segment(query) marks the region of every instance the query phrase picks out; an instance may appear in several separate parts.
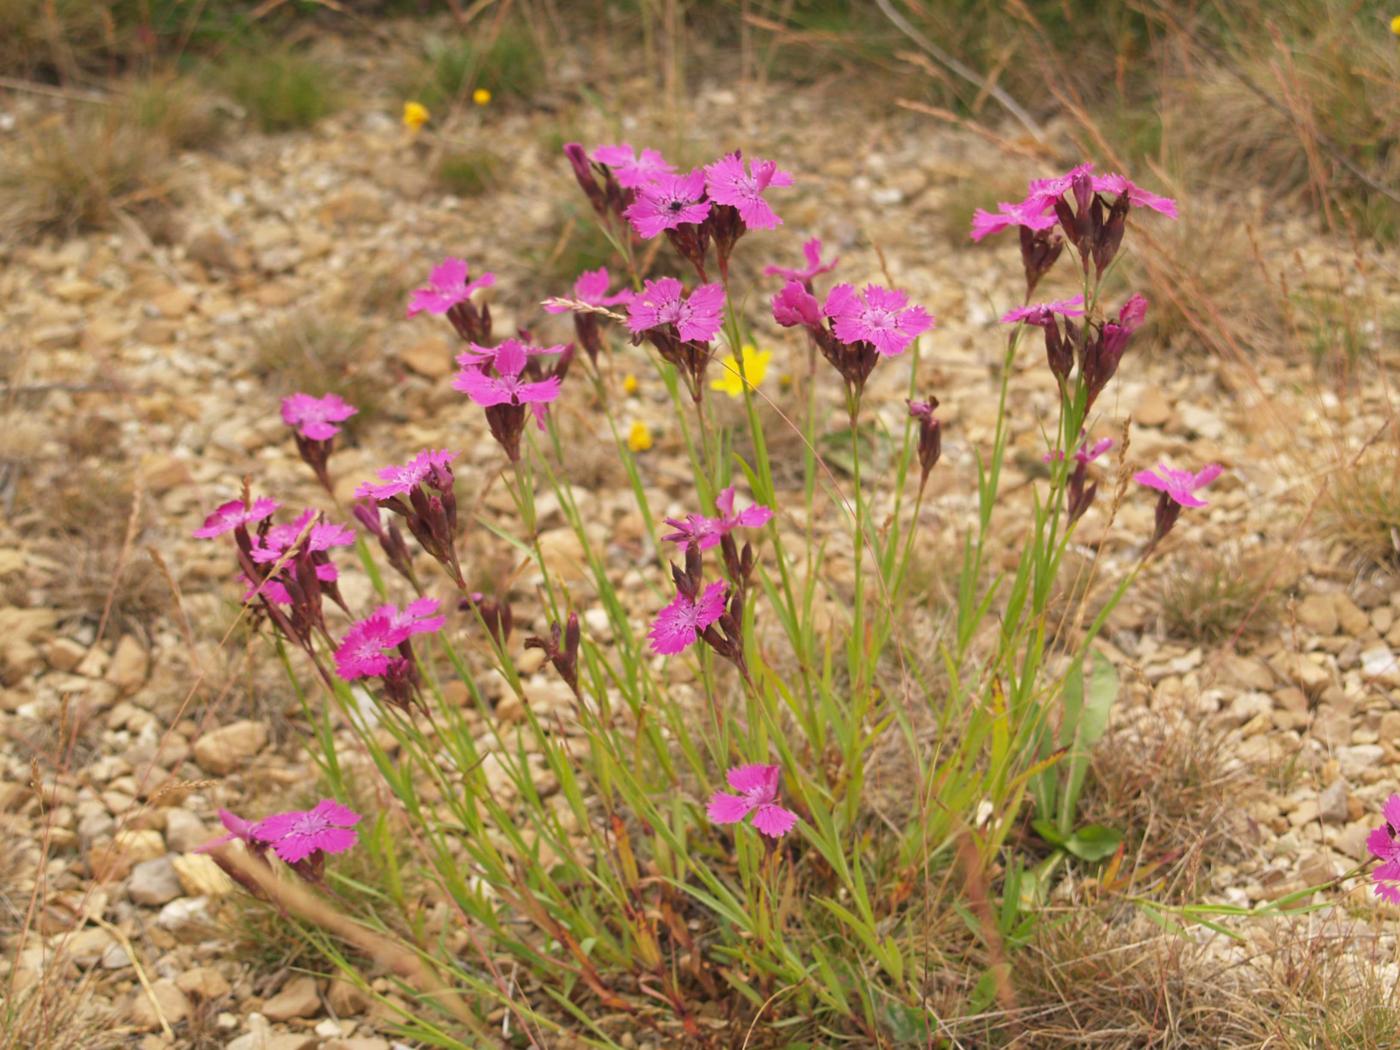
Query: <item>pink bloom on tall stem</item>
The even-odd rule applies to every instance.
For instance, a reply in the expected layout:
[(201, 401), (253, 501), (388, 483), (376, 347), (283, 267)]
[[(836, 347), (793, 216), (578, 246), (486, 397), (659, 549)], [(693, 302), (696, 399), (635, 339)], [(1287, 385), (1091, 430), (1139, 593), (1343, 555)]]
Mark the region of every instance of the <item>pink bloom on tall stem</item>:
[(684, 519), (666, 518), (665, 522), (677, 531), (666, 535), (662, 539), (683, 546), (694, 544), (702, 551), (710, 549), (719, 544), (722, 537), (737, 527), (759, 528), (766, 524), (773, 516), (773, 511), (765, 505), (754, 504), (735, 514), (734, 507), (736, 493), (734, 486), (729, 486), (720, 493), (716, 500), (716, 506), (721, 516), (714, 518), (692, 513)]
[(790, 281), (794, 281), (807, 286), (815, 277), (833, 270), (839, 261), (839, 256), (824, 264), (821, 259), (821, 241), (817, 238), (812, 238), (803, 244), (802, 248), (807, 265), (801, 270), (774, 265), (766, 266), (763, 272), (767, 276), (781, 276)]
[(727, 776), (728, 784), (738, 795), (716, 790), (712, 795), (707, 808), (707, 815), (712, 822), (719, 824), (736, 823), (753, 814), (752, 824), (760, 833), (776, 840), (791, 830), (798, 820), (798, 814), (777, 803), (782, 768), (775, 764), (748, 764), (730, 768)]
[(256, 822), (243, 819), (230, 811), (220, 808), (218, 812), (219, 819), (228, 833), (194, 848), (194, 852), (202, 853), (211, 851), (231, 841), (238, 840), (256, 849), (262, 848), (255, 836)]
[(811, 328), (821, 328), (824, 316), (819, 302), (803, 284), (795, 280), (790, 280), (779, 293), (773, 297), (772, 308), (774, 319), (780, 325), (786, 327), (805, 326)]
[[(611, 278), (606, 266), (593, 271), (584, 271), (577, 279), (573, 288), (573, 299), (594, 306), (603, 307), (629, 303), (634, 293), (624, 287), (619, 292), (609, 295)], [(547, 313), (566, 313), (571, 308), (556, 301), (547, 301), (542, 305)]]
[(682, 593), (677, 593), (676, 598), (659, 613), (649, 633), (653, 651), (659, 654), (670, 655), (681, 652), (695, 642), (703, 631), (724, 614), (728, 587), (724, 580), (712, 582), (695, 600)]
[(1400, 834), (1400, 795), (1392, 794), (1383, 805), (1382, 812), (1386, 824), (1372, 830), (1366, 842), (1369, 852), (1381, 862), (1371, 873), (1375, 894), (1390, 904), (1400, 904), (1400, 842), (1397, 838)]
[(251, 555), (253, 561), (264, 564), (278, 561), (297, 541), (306, 530), (305, 548), (310, 551), (325, 551), (336, 546), (347, 546), (354, 543), (355, 534), (351, 528), (330, 522), (322, 521), (311, 524), (322, 513), (314, 509), (308, 509), (294, 521), (272, 526), (262, 538), (254, 543)]
[(641, 237), (649, 239), (683, 224), (699, 224), (709, 216), (711, 204), (705, 197), (705, 169), (696, 169), (684, 175), (662, 175), (638, 189), (637, 199), (624, 210), (623, 214)]
[(406, 495), (430, 478), (436, 468), (444, 468), (458, 455), (454, 451), (425, 449), (406, 464), (385, 466), (378, 473), (380, 483), (364, 482), (356, 490), (355, 497), (386, 500), (398, 495)]
[(1197, 473), (1183, 470), (1176, 470), (1160, 464), (1156, 471), (1143, 471), (1134, 475), (1134, 480), (1146, 487), (1163, 492), (1168, 498), (1180, 506), (1196, 508), (1207, 506), (1208, 502), (1194, 495), (1197, 491), (1207, 486), (1222, 473), (1223, 469), (1219, 464), (1210, 464)]
[(628, 326), (635, 335), (667, 324), (674, 325), (680, 338), (687, 341), (709, 342), (721, 328), (725, 298), (723, 286), (718, 283), (705, 284), (694, 289), (687, 298), (683, 293), (683, 286), (678, 279), (667, 277), (646, 281), (642, 289), (630, 300)]
[(777, 227), (782, 222), (762, 195), (770, 186), (783, 187), (792, 185), (793, 181), (791, 174), (778, 168), (775, 162), (757, 159), (750, 161), (746, 172), (744, 159), (736, 151), (705, 167), (705, 185), (712, 202), (735, 207), (746, 226), (755, 229), (769, 229)]
[(1090, 176), (1092, 185), (1092, 174), (1094, 166), (1090, 161), (1076, 166), (1062, 175), (1045, 179), (1031, 180), (1028, 186), (1028, 195), (1023, 204), (1029, 205), (1038, 204), (1053, 206), (1054, 201), (1072, 189), (1076, 180), (1084, 176)]
[(411, 317), (422, 311), (438, 315), (445, 314), (454, 306), (469, 299), (474, 290), (494, 285), (495, 277), (492, 272), (485, 272), (475, 280), (469, 280), (469, 270), (466, 261), (453, 257), (449, 257), (431, 271), (428, 285), (415, 290), (412, 294), (407, 311), (407, 316)]
[(547, 355), (560, 355), (568, 350), (567, 344), (556, 344), (545, 347), (539, 347), (524, 343), (517, 339), (512, 338), (504, 340), (493, 348), (470, 342), (468, 349), (457, 354), (455, 358), (457, 364), (463, 368), (482, 367), (493, 364), (503, 352), (509, 354), (522, 353), (526, 358)]
[(400, 637), (400, 641), (417, 634), (438, 632), (445, 624), (445, 616), (439, 614), (439, 600), (429, 597), (422, 597), (409, 603), (400, 611), (396, 606), (389, 604), (382, 605), (375, 611), (375, 615), (384, 616), (391, 632)]
[(1024, 321), (1033, 325), (1044, 325), (1052, 315), (1071, 316), (1083, 316), (1084, 295), (1080, 294), (1070, 298), (1039, 304), (1023, 306), (1012, 310), (1002, 316), (1001, 323), (1009, 324)]
[(344, 805), (326, 798), (308, 811), (292, 811), (269, 816), (254, 826), (253, 836), (269, 844), (280, 859), (290, 864), (301, 862), (318, 853), (333, 854), (347, 851), (357, 843), (358, 835), (353, 826), (361, 820), (361, 815)]
[(989, 212), (983, 209), (976, 209), (971, 226), (971, 239), (976, 242), (1013, 226), (1024, 227), (1033, 231), (1047, 230), (1055, 225), (1057, 220), (1054, 213), (1051, 199), (1041, 200), (1032, 198), (1025, 201), (1013, 203), (1003, 202), (999, 203), (997, 212)]
[(674, 173), (674, 166), (665, 160), (661, 153), (653, 149), (645, 148), (638, 153), (627, 142), (615, 145), (597, 146), (589, 155), (589, 159), (610, 168), (619, 185), (624, 188), (636, 189), (647, 185), (657, 179)]
[(411, 603), (401, 611), (391, 603), (382, 606), (369, 616), (353, 625), (334, 654), (337, 674), (345, 681), (386, 675), (393, 661), (399, 659), (398, 647), (416, 634), (437, 632), (445, 623), (445, 616), (435, 614), (440, 606), (436, 599), (422, 598)]
[(267, 498), (259, 498), (249, 505), (240, 500), (235, 500), (224, 503), (207, 516), (202, 526), (194, 531), (192, 535), (197, 538), (212, 538), (230, 532), (239, 527), (260, 521), (268, 517), (277, 510), (280, 505), (277, 501)]
[[(1087, 444), (1087, 437), (1081, 436), (1082, 442), (1078, 449), (1073, 453), (1073, 459), (1078, 463), (1086, 465), (1095, 461), (1114, 446), (1114, 439), (1105, 437), (1100, 439), (1091, 446)], [(1057, 462), (1063, 460), (1063, 451), (1046, 452), (1042, 458), (1045, 463)]]
[(341, 428), (337, 425), (357, 413), (357, 409), (334, 393), (317, 398), (305, 393), (298, 392), (284, 398), (281, 403), (281, 414), (285, 423), (296, 428), (300, 435), (313, 441), (326, 441), (338, 434)]
[(545, 405), (557, 398), (560, 390), (561, 380), (559, 375), (553, 375), (543, 380), (532, 382), (522, 381), (521, 376), (527, 361), (526, 348), (512, 340), (497, 347), (494, 362), (495, 375), (488, 374), (482, 367), (468, 367), (454, 377), (452, 385), (454, 389), (466, 393), (473, 402), (483, 407), (511, 404), (518, 405), (530, 405), (541, 425)]
[(849, 284), (838, 284), (829, 293), (824, 306), (824, 313), (832, 318), (834, 335), (844, 343), (868, 342), (881, 355), (892, 356), (901, 354), (913, 340), (933, 326), (935, 320), (921, 306), (909, 306), (906, 293), (870, 284), (860, 293)]
[(1092, 178), (1093, 191), (1109, 196), (1116, 197), (1126, 193), (1130, 204), (1135, 207), (1145, 207), (1174, 219), (1178, 218), (1177, 204), (1173, 199), (1154, 194), (1138, 186), (1126, 177), (1116, 172)]

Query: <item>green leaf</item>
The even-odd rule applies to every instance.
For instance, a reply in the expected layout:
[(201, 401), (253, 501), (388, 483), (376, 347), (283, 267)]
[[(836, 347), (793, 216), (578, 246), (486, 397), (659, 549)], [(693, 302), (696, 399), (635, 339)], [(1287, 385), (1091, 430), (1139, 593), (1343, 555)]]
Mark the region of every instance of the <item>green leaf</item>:
[(1077, 858), (1092, 862), (1106, 859), (1116, 851), (1121, 843), (1123, 836), (1121, 832), (1102, 825), (1092, 824), (1078, 829), (1063, 843), (1063, 848)]
[(1031, 826), (1041, 838), (1051, 845), (1058, 847), (1065, 847), (1068, 838), (1061, 833), (1052, 821), (1044, 818), (1038, 818), (1031, 821)]

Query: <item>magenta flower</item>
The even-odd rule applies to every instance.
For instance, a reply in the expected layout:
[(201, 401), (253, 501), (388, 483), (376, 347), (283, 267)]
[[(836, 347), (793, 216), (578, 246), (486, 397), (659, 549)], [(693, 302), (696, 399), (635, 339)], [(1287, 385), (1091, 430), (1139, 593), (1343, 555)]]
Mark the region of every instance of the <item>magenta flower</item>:
[(816, 329), (821, 329), (824, 317), (819, 303), (812, 293), (801, 283), (791, 279), (778, 294), (773, 297), (772, 308), (775, 321), (780, 325), (786, 327), (804, 326)]
[(653, 149), (645, 148), (637, 154), (628, 142), (616, 145), (607, 145), (596, 147), (589, 156), (590, 160), (609, 167), (621, 187), (635, 189), (646, 186), (657, 179), (674, 173), (674, 166), (665, 160), (661, 153)]
[[(1101, 438), (1090, 447), (1087, 443), (1087, 437), (1081, 434), (1082, 444), (1073, 454), (1073, 459), (1078, 463), (1086, 465), (1095, 461), (1112, 448), (1115, 442), (1113, 438)], [(1063, 460), (1063, 451), (1056, 450), (1044, 454), (1042, 458), (1045, 463), (1057, 462)]]
[(468, 367), (454, 377), (452, 384), (454, 389), (466, 393), (473, 402), (485, 408), (501, 405), (530, 405), (539, 425), (543, 427), (544, 406), (556, 399), (560, 391), (561, 379), (557, 374), (540, 381), (528, 382), (521, 379), (528, 357), (525, 347), (512, 340), (497, 346), (494, 362), (495, 375), (490, 375), (481, 367)]
[(1024, 227), (1033, 231), (1049, 230), (1057, 221), (1053, 208), (1053, 198), (1043, 200), (1033, 197), (1017, 203), (999, 202), (997, 212), (989, 212), (983, 209), (976, 209), (971, 226), (971, 239), (976, 242), (1013, 226)]
[(1180, 506), (1197, 508), (1207, 506), (1208, 502), (1197, 497), (1194, 492), (1207, 486), (1222, 473), (1223, 469), (1219, 464), (1210, 464), (1197, 473), (1172, 469), (1162, 464), (1154, 471), (1143, 471), (1134, 475), (1134, 480), (1146, 487), (1163, 492), (1167, 497)]
[(705, 169), (696, 169), (684, 175), (662, 175), (638, 189), (637, 199), (624, 210), (623, 214), (641, 237), (649, 239), (683, 224), (699, 224), (709, 216), (711, 204), (705, 197)]
[(238, 840), (255, 849), (262, 849), (255, 835), (256, 822), (246, 820), (225, 809), (218, 809), (218, 817), (227, 830), (226, 834), (196, 847), (194, 852), (201, 853), (209, 852), (231, 841)]
[(808, 287), (815, 277), (833, 270), (839, 261), (839, 257), (833, 259), (828, 263), (823, 263), (820, 258), (821, 240), (813, 237), (802, 246), (807, 266), (801, 270), (773, 265), (767, 266), (763, 271), (766, 276), (780, 276)]
[(754, 815), (751, 823), (760, 833), (776, 840), (791, 830), (798, 820), (796, 813), (777, 803), (781, 770), (777, 764), (748, 764), (730, 768), (727, 777), (729, 785), (738, 795), (716, 790), (712, 795), (707, 808), (707, 814), (712, 823), (727, 824), (740, 822), (750, 814)]
[(407, 311), (407, 316), (411, 317), (424, 310), (435, 315), (445, 314), (455, 305), (467, 301), (475, 290), (491, 286), (496, 281), (493, 273), (485, 272), (474, 281), (469, 280), (469, 269), (465, 260), (449, 257), (431, 271), (428, 285), (413, 291)]
[[(573, 299), (593, 306), (604, 307), (629, 303), (634, 293), (624, 287), (619, 292), (610, 295), (608, 290), (611, 282), (611, 278), (606, 266), (593, 271), (584, 271), (576, 280), (573, 290)], [(556, 301), (546, 301), (543, 305), (547, 313), (566, 313), (571, 308)]]
[(1028, 196), (1023, 203), (1028, 205), (1038, 203), (1053, 206), (1054, 201), (1072, 189), (1076, 180), (1087, 175), (1091, 178), (1090, 186), (1094, 188), (1092, 174), (1094, 166), (1091, 162), (1084, 162), (1064, 174), (1046, 179), (1031, 180), (1028, 186)]
[(296, 864), (311, 858), (313, 854), (334, 854), (347, 851), (357, 843), (358, 835), (353, 826), (361, 820), (361, 815), (334, 800), (324, 799), (309, 811), (294, 811), (272, 815), (259, 822), (253, 830), (253, 835), (270, 846), (280, 859), (290, 864)]
[(328, 550), (332, 547), (352, 545), (355, 539), (355, 532), (348, 527), (325, 521), (310, 524), (322, 513), (314, 509), (308, 509), (293, 522), (272, 526), (264, 536), (254, 539), (251, 554), (253, 561), (266, 564), (278, 561), (310, 525), (305, 542), (305, 549), (315, 552)]
[(665, 522), (677, 531), (666, 535), (662, 539), (683, 546), (694, 544), (702, 551), (712, 548), (720, 543), (722, 537), (738, 527), (758, 528), (766, 524), (773, 516), (773, 510), (763, 505), (753, 504), (736, 514), (734, 510), (735, 488), (731, 485), (722, 491), (716, 499), (716, 506), (721, 516), (714, 518), (692, 513), (684, 519), (666, 518)]
[(435, 615), (440, 605), (435, 598), (419, 598), (401, 611), (393, 604), (382, 605), (369, 616), (353, 625), (334, 654), (337, 673), (345, 681), (388, 674), (394, 661), (401, 658), (398, 648), (416, 634), (437, 632), (445, 625), (445, 616)]
[(1130, 204), (1135, 207), (1145, 207), (1174, 219), (1178, 219), (1177, 203), (1172, 199), (1157, 195), (1143, 189), (1121, 174), (1111, 173), (1106, 175), (1093, 177), (1092, 186), (1095, 192), (1116, 197), (1126, 193)]
[(277, 510), (280, 504), (270, 498), (259, 498), (249, 505), (240, 500), (235, 500), (222, 504), (207, 516), (202, 526), (194, 531), (192, 535), (197, 538), (212, 538), (230, 532), (237, 528), (266, 519)]
[(377, 472), (381, 483), (363, 482), (354, 493), (356, 498), (370, 498), (376, 500), (387, 500), (398, 495), (407, 495), (433, 475), (435, 468), (445, 468), (458, 455), (454, 451), (425, 449), (406, 464), (388, 466)]
[[(496, 346), (488, 347), (475, 343), (469, 343), (469, 349), (458, 353), (455, 359), (458, 365), (464, 368), (483, 367), (495, 364), (499, 355), (504, 352), (510, 355), (523, 354), (526, 358), (545, 355), (560, 355), (568, 350), (567, 344), (556, 344), (546, 347), (538, 347), (524, 343), (516, 339), (507, 339)], [(513, 361), (513, 356), (508, 359)]]
[(833, 321), (833, 332), (845, 344), (864, 342), (871, 344), (879, 354), (889, 356), (900, 355), (913, 340), (933, 326), (935, 320), (920, 306), (908, 306), (907, 294), (870, 284), (860, 294), (849, 284), (839, 284), (832, 289), (825, 302), (824, 311)]
[(327, 441), (341, 431), (337, 425), (357, 413), (357, 409), (333, 393), (317, 398), (300, 391), (284, 398), (281, 403), (281, 414), (285, 423), (296, 428), (300, 435), (313, 441)]
[(1373, 829), (1367, 839), (1367, 847), (1370, 853), (1381, 862), (1371, 873), (1376, 895), (1390, 904), (1400, 904), (1400, 841), (1396, 840), (1400, 832), (1400, 795), (1392, 794), (1383, 805), (1384, 826)]
[(763, 193), (771, 186), (778, 187), (791, 186), (793, 181), (792, 175), (780, 169), (775, 162), (762, 160), (750, 161), (747, 172), (741, 155), (736, 151), (705, 167), (705, 185), (711, 200), (716, 203), (735, 207), (747, 227), (757, 229), (769, 229), (777, 227), (782, 221), (763, 197)]
[(709, 342), (720, 329), (725, 299), (723, 285), (716, 283), (701, 285), (693, 290), (688, 297), (684, 296), (682, 284), (678, 279), (668, 277), (647, 281), (629, 304), (628, 327), (635, 335), (668, 324), (675, 327), (680, 338), (686, 341)]
[(1014, 309), (1002, 316), (1001, 323), (1008, 324), (1024, 321), (1033, 325), (1043, 325), (1049, 322), (1051, 315), (1072, 316), (1083, 316), (1083, 311), (1084, 296), (1080, 294), (1070, 298), (1041, 304), (1024, 306)]
[(668, 655), (679, 653), (695, 642), (703, 631), (718, 620), (724, 614), (728, 586), (722, 579), (709, 584), (696, 600), (683, 593), (678, 593), (675, 599), (659, 613), (649, 633), (653, 652)]

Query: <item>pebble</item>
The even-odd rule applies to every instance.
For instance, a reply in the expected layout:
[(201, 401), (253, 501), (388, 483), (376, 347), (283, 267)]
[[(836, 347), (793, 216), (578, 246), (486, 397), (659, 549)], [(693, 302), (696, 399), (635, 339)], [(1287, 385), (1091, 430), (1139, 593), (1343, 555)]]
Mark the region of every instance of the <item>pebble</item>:
[(223, 775), (234, 772), (260, 751), (268, 741), (268, 728), (264, 723), (247, 720), (241, 720), (205, 733), (194, 742), (193, 754), (201, 769), (210, 774)]
[(297, 976), (288, 981), (279, 993), (264, 1004), (262, 1012), (270, 1021), (281, 1022), (296, 1018), (315, 1016), (322, 1009), (315, 979), (308, 976)]
[(182, 887), (170, 858), (161, 857), (137, 864), (133, 869), (127, 884), (127, 894), (134, 903), (149, 906), (159, 906), (167, 903), (182, 895)]

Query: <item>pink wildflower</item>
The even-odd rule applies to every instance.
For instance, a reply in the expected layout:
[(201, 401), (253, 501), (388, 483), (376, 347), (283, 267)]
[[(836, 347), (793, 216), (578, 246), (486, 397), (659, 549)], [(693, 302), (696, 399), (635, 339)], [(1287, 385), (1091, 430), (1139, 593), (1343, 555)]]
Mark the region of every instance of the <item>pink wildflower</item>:
[(1143, 471), (1134, 475), (1134, 480), (1146, 487), (1162, 492), (1179, 506), (1197, 508), (1207, 506), (1208, 502), (1194, 495), (1196, 491), (1207, 486), (1222, 473), (1223, 469), (1219, 464), (1210, 464), (1197, 473), (1172, 469), (1162, 464), (1154, 471)]
[(638, 189), (637, 199), (624, 210), (623, 215), (643, 238), (649, 239), (683, 224), (699, 224), (709, 216), (711, 204), (705, 197), (705, 169), (696, 169), (684, 175), (662, 175)]
[(810, 291), (801, 283), (796, 280), (790, 280), (779, 293), (773, 297), (772, 308), (775, 321), (780, 325), (786, 327), (805, 326), (811, 328), (821, 328), (823, 320), (823, 314), (819, 303)]
[(289, 864), (295, 864), (306, 860), (314, 854), (334, 854), (344, 852), (356, 844), (359, 836), (353, 826), (361, 820), (361, 815), (334, 800), (324, 799), (309, 811), (292, 811), (269, 816), (255, 826), (253, 833), (256, 838), (269, 844), (278, 857)]
[(196, 847), (194, 852), (202, 853), (209, 852), (227, 843), (238, 840), (255, 849), (260, 849), (255, 834), (255, 822), (246, 820), (226, 809), (218, 809), (218, 817), (227, 830), (226, 834)]
[(558, 397), (561, 381), (557, 374), (537, 382), (526, 382), (521, 379), (527, 360), (526, 348), (512, 340), (497, 346), (494, 362), (495, 375), (490, 375), (481, 367), (469, 367), (458, 373), (452, 383), (454, 389), (466, 393), (473, 402), (483, 407), (512, 404), (517, 405), (529, 404), (541, 426), (545, 405)]
[(750, 160), (747, 173), (741, 155), (736, 151), (705, 167), (705, 184), (710, 198), (714, 203), (735, 207), (747, 227), (757, 229), (770, 229), (780, 225), (782, 221), (763, 197), (763, 193), (771, 186), (778, 187), (791, 186), (793, 181), (791, 174), (780, 169), (774, 161)]
[(350, 528), (322, 520), (313, 525), (312, 521), (320, 516), (320, 511), (308, 509), (294, 521), (272, 526), (264, 536), (255, 540), (251, 552), (252, 560), (259, 563), (270, 563), (278, 561), (288, 549), (294, 545), (310, 524), (304, 545), (308, 551), (325, 551), (335, 546), (346, 546), (354, 543), (355, 533)]
[(1083, 311), (1084, 296), (1080, 294), (1070, 298), (1039, 304), (1024, 306), (1014, 309), (1002, 316), (1001, 323), (1008, 324), (1024, 321), (1034, 325), (1042, 325), (1048, 322), (1051, 315), (1057, 314), (1063, 316), (1083, 316)]
[(833, 270), (839, 261), (839, 258), (834, 258), (828, 263), (821, 262), (821, 241), (817, 238), (813, 238), (803, 244), (802, 248), (807, 265), (802, 269), (795, 269), (773, 265), (767, 266), (763, 271), (766, 276), (780, 276), (808, 287), (815, 277)]
[(400, 611), (397, 607), (391, 604), (386, 604), (378, 608), (374, 614), (385, 617), (391, 631), (400, 637), (401, 641), (416, 634), (433, 633), (440, 630), (445, 624), (445, 616), (438, 614), (439, 603), (435, 598), (423, 597), (411, 602)]
[(619, 185), (624, 188), (637, 189), (645, 186), (657, 179), (674, 173), (674, 166), (665, 160), (661, 153), (653, 149), (645, 148), (637, 154), (628, 142), (616, 145), (597, 146), (589, 155), (589, 159), (610, 168)]
[(1400, 904), (1400, 840), (1396, 840), (1400, 832), (1400, 795), (1392, 794), (1384, 803), (1382, 813), (1386, 824), (1372, 830), (1366, 842), (1369, 852), (1381, 862), (1371, 873), (1376, 895), (1390, 904)]
[(407, 316), (411, 317), (424, 310), (437, 315), (445, 314), (455, 305), (467, 301), (475, 290), (493, 285), (496, 277), (490, 272), (485, 272), (475, 280), (469, 280), (469, 269), (465, 260), (449, 257), (431, 271), (428, 285), (413, 291), (407, 311)]
[(401, 611), (392, 604), (383, 605), (369, 616), (352, 625), (334, 655), (337, 673), (342, 679), (348, 681), (387, 674), (391, 664), (398, 656), (386, 651), (394, 651), (415, 634), (436, 632), (444, 626), (446, 617), (436, 614), (439, 605), (436, 599), (422, 598), (410, 603)]
[(682, 284), (678, 279), (668, 277), (646, 281), (641, 291), (634, 296), (629, 304), (628, 327), (635, 335), (667, 324), (674, 325), (680, 338), (686, 341), (709, 342), (720, 329), (725, 299), (723, 285), (716, 283), (701, 285), (693, 290), (688, 297), (684, 296)]
[(425, 449), (406, 464), (388, 466), (378, 472), (380, 483), (364, 482), (356, 489), (355, 498), (366, 497), (377, 500), (387, 500), (398, 495), (407, 495), (433, 475), (435, 468), (444, 468), (458, 455), (454, 451)]
[(913, 340), (933, 326), (935, 320), (920, 306), (909, 306), (907, 294), (870, 284), (860, 294), (849, 284), (839, 284), (832, 289), (825, 302), (824, 311), (833, 321), (833, 332), (845, 344), (864, 342), (871, 344), (879, 354), (889, 356), (900, 355)]
[(222, 504), (207, 516), (202, 526), (193, 532), (195, 538), (212, 538), (267, 518), (278, 509), (280, 503), (268, 498), (259, 498), (249, 505), (240, 500), (235, 500)]
[[(604, 307), (629, 303), (634, 293), (625, 288), (610, 296), (608, 290), (612, 280), (606, 266), (593, 271), (584, 271), (577, 279), (573, 288), (573, 299), (594, 306)], [(570, 308), (556, 301), (548, 301), (543, 304), (547, 313), (567, 313)]]
[(752, 824), (763, 835), (776, 840), (791, 830), (798, 820), (797, 814), (777, 803), (781, 771), (780, 765), (772, 764), (748, 764), (730, 768), (727, 777), (729, 785), (738, 795), (716, 790), (712, 795), (707, 808), (707, 815), (712, 822), (719, 824), (737, 823), (752, 813)]
[(1095, 192), (1116, 197), (1126, 193), (1129, 203), (1135, 207), (1145, 207), (1174, 219), (1178, 219), (1177, 203), (1172, 199), (1157, 195), (1143, 189), (1121, 174), (1111, 173), (1106, 175), (1093, 177), (1092, 186)]
[(675, 599), (659, 613), (649, 633), (653, 652), (668, 655), (679, 653), (695, 642), (703, 631), (718, 620), (724, 613), (728, 587), (724, 580), (712, 582), (696, 600), (678, 592)]
[[(1090, 447), (1087, 443), (1087, 439), (1081, 435), (1083, 442), (1073, 454), (1073, 458), (1077, 463), (1084, 464), (1092, 463), (1112, 448), (1115, 442), (1112, 438), (1101, 438)], [(1064, 456), (1062, 451), (1057, 450), (1045, 453), (1042, 458), (1045, 463), (1057, 462), (1063, 460)]]
[(283, 398), (281, 405), (281, 414), (285, 423), (296, 428), (301, 436), (314, 441), (327, 441), (341, 431), (337, 425), (357, 413), (357, 409), (333, 393), (318, 398), (298, 392)]
[(468, 349), (457, 354), (455, 359), (458, 365), (464, 368), (481, 367), (494, 364), (502, 352), (512, 355), (519, 353), (528, 358), (537, 356), (565, 354), (569, 347), (565, 344), (556, 344), (545, 347), (539, 347), (528, 344), (516, 339), (507, 339), (492, 348), (475, 343), (470, 343)]
[(1092, 174), (1094, 166), (1091, 162), (1084, 162), (1064, 174), (1046, 179), (1032, 180), (1028, 186), (1028, 195), (1024, 204), (1041, 203), (1052, 206), (1054, 201), (1072, 189), (1076, 180), (1086, 176), (1090, 176), (1092, 185)]
[(997, 212), (989, 212), (983, 209), (976, 209), (971, 226), (971, 240), (978, 241), (1013, 226), (1019, 226), (1034, 231), (1048, 230), (1055, 225), (1057, 220), (1051, 202), (1034, 199), (1014, 203), (999, 202)]
[(729, 486), (715, 499), (719, 517), (714, 518), (692, 513), (684, 519), (666, 518), (666, 523), (676, 530), (661, 539), (684, 546), (695, 544), (701, 551), (710, 549), (719, 544), (722, 537), (738, 527), (759, 528), (773, 518), (773, 511), (764, 505), (754, 504), (737, 513), (734, 512), (735, 486)]

